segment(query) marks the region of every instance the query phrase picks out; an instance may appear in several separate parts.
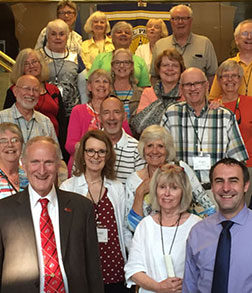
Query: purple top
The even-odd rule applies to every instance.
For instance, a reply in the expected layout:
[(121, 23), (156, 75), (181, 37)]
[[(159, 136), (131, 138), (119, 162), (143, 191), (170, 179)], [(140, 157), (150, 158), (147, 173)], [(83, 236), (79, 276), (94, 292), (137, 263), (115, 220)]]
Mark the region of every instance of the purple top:
[[(185, 272), (183, 286), (183, 293), (202, 293), (211, 292), (214, 264), (218, 240), (222, 229), (221, 221), (227, 220), (218, 212), (193, 226), (187, 241), (186, 257)], [(228, 293), (247, 292), (252, 292), (252, 271), (251, 267), (252, 261), (252, 211), (245, 206), (235, 217), (231, 219), (234, 223), (230, 230), (231, 234), (231, 249)]]

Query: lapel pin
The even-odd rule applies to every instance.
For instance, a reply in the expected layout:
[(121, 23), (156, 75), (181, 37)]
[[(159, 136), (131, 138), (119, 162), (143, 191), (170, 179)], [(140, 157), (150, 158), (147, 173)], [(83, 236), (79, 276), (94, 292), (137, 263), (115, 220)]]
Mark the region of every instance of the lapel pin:
[(72, 212), (72, 209), (68, 208), (64, 208), (64, 211), (68, 212)]

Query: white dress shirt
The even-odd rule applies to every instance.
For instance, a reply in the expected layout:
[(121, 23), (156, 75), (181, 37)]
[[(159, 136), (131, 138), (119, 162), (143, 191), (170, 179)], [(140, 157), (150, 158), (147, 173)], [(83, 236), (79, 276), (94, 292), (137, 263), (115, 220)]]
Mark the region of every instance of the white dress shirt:
[[(33, 221), (34, 227), (37, 246), (39, 266), (40, 272), (40, 293), (44, 292), (44, 266), (42, 252), (41, 244), (40, 229), (40, 216), (42, 209), (41, 203), (39, 201), (42, 197), (32, 188), (30, 184), (29, 184), (28, 188), (30, 199), (31, 210)], [(48, 212), (51, 219), (53, 225), (56, 243), (59, 262), (60, 267), (63, 279), (65, 290), (66, 293), (69, 293), (68, 286), (67, 277), (65, 271), (62, 259), (61, 248), (60, 236), (59, 221), (59, 212), (57, 196), (56, 191), (54, 185), (51, 190), (47, 196), (43, 197), (49, 200), (47, 208), (48, 208)]]

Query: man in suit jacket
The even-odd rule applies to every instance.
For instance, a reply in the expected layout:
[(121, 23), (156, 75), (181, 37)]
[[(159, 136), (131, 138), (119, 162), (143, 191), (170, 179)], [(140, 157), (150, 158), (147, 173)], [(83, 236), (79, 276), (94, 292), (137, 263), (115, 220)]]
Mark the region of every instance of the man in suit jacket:
[(40, 233), (40, 216), (42, 208), (39, 199), (48, 198), (48, 212), (53, 224), (60, 269), (62, 274), (65, 291), (50, 291), (54, 292), (79, 293), (85, 292), (90, 293), (103, 293), (103, 284), (100, 266), (99, 255), (93, 207), (91, 201), (81, 196), (76, 194), (58, 190), (54, 185), (60, 159), (60, 152), (57, 144), (49, 137), (36, 137), (28, 141), (24, 153), (23, 164), (29, 180), (29, 185), (24, 191), (0, 201), (0, 259), (1, 293), (34, 293), (45, 292), (45, 280), (49, 277), (44, 272), (44, 265)]

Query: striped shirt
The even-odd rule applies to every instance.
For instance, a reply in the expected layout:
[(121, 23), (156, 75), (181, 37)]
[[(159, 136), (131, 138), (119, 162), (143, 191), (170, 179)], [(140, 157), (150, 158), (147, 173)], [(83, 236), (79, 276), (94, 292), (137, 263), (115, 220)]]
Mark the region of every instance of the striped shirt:
[(117, 179), (119, 179), (124, 185), (126, 182), (126, 180), (129, 175), (136, 171), (144, 168), (145, 162), (140, 156), (138, 152), (137, 145), (138, 147), (138, 142), (136, 139), (125, 133), (125, 132), (122, 128), (123, 134), (122, 132), (122, 136), (118, 142), (114, 145), (114, 149), (116, 153), (116, 159), (115, 168), (117, 175)]
[[(243, 162), (249, 158), (237, 124), (234, 114), (229, 110), (223, 107), (220, 107), (216, 109), (209, 109), (207, 103), (203, 108), (199, 116), (197, 117), (193, 109), (185, 102), (180, 102), (167, 107), (166, 113), (162, 116), (161, 125), (168, 129), (173, 137), (176, 150), (177, 159), (185, 161), (189, 166), (193, 168), (193, 157), (199, 156), (202, 148), (203, 154), (209, 154), (211, 158), (211, 166), (219, 160), (226, 157), (231, 157)], [(194, 171), (201, 182), (209, 182), (209, 170)]]
[(123, 102), (125, 111), (127, 114), (127, 118), (129, 121), (130, 117), (130, 111), (129, 104), (131, 97), (132, 99), (133, 93), (133, 89), (131, 89), (127, 91), (115, 91), (117, 97)]
[[(6, 176), (2, 170), (0, 168), (0, 199), (2, 199), (12, 195), (16, 193), (16, 192), (11, 184), (7, 179)], [(18, 172), (19, 174), (19, 191), (23, 191), (24, 189), (28, 184), (28, 180), (24, 171), (22, 170), (24, 169), (19, 168)]]

